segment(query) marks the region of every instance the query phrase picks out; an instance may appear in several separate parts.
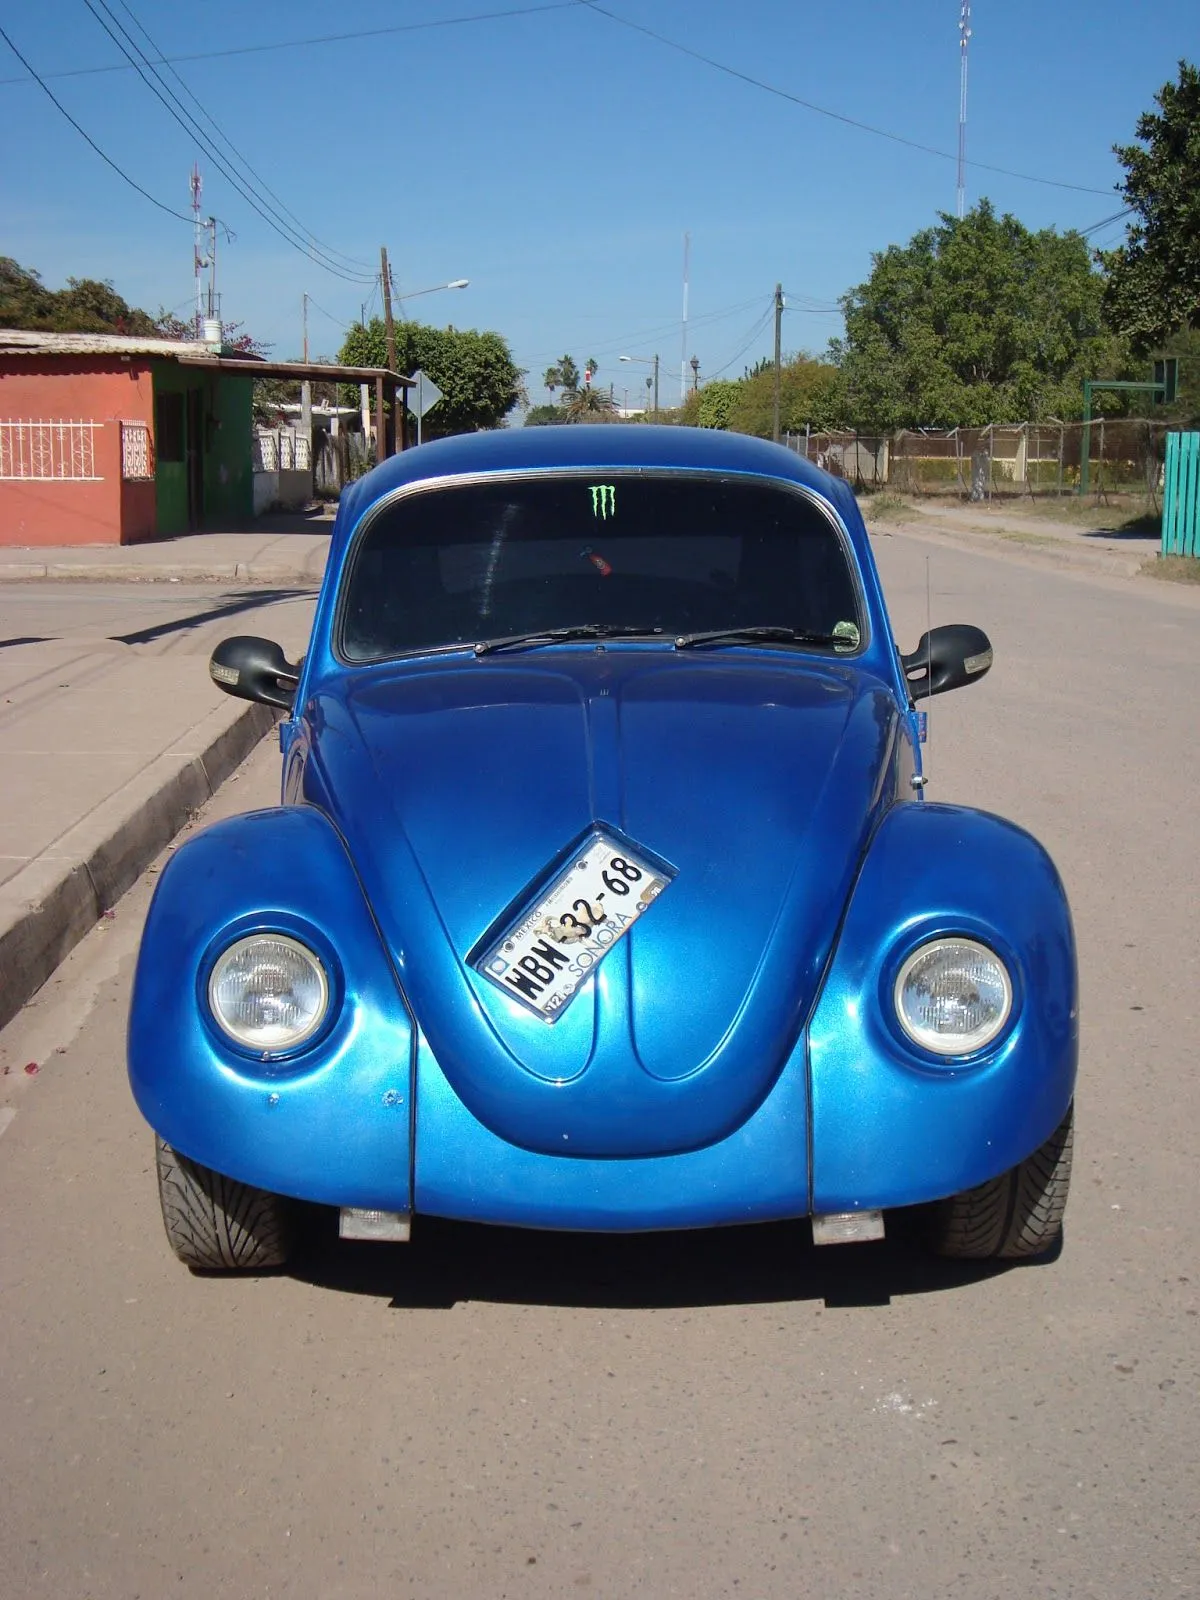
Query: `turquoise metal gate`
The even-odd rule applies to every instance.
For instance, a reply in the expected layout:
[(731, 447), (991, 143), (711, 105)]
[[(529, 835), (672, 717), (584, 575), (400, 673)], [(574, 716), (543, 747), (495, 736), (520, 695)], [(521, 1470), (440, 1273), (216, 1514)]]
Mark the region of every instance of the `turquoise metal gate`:
[(1200, 557), (1200, 432), (1180, 433), (1167, 434), (1166, 447), (1161, 550), (1163, 555)]

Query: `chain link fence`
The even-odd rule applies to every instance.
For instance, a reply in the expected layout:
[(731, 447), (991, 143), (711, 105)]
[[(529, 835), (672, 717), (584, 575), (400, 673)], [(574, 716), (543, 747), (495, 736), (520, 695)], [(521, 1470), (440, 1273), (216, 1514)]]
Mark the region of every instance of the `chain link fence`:
[(1078, 493), (1082, 482), (1090, 494), (1136, 496), (1160, 504), (1166, 436), (1172, 426), (1159, 420), (1097, 418), (1089, 423), (1044, 422), (942, 430), (902, 430), (887, 436), (850, 431), (787, 433), (784, 443), (817, 465), (863, 490), (889, 490), (897, 494), (949, 496), (981, 502), (999, 498), (1059, 496)]

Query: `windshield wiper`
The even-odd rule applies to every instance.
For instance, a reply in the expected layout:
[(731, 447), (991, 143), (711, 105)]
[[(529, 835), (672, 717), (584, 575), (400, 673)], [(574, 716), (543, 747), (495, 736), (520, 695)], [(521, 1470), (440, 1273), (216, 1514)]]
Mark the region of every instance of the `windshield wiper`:
[(857, 644), (857, 632), (853, 638), (844, 634), (807, 632), (780, 625), (760, 625), (709, 630), (680, 635), (673, 642), (678, 649), (714, 644), (750, 643), (758, 641), (798, 644), (852, 647)]
[(478, 642), (473, 646), (476, 656), (509, 649), (532, 648), (566, 641), (623, 637), (653, 637), (662, 633), (662, 627), (650, 628), (637, 625), (598, 624), (594, 623), (539, 630), (503, 638)]

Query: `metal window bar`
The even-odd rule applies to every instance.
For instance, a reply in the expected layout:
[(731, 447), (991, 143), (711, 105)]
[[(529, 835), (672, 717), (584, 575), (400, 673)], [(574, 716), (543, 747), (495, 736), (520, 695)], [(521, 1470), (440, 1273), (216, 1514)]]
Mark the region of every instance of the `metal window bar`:
[(98, 481), (100, 476), (95, 469), (95, 433), (103, 424), (82, 420), (0, 420), (0, 481)]
[(123, 481), (150, 481), (155, 477), (149, 424), (141, 421), (121, 421), (121, 441), (122, 475)]

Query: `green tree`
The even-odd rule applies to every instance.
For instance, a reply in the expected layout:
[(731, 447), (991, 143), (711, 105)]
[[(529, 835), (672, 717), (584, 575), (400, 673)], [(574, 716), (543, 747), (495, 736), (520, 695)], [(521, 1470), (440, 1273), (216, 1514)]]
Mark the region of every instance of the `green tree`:
[(938, 226), (922, 230), (905, 246), (893, 246), (874, 256), (870, 278), (842, 298), (846, 338), (830, 342), (831, 354), (841, 370), (847, 419), (859, 427), (885, 429), (925, 425), (954, 426), (1080, 415), (1084, 376), (1121, 376), (1128, 366), (1128, 348), (1107, 329), (1102, 313), (1104, 278), (1091, 261), (1086, 241), (1076, 232), (1030, 231), (1011, 215), (998, 216), (986, 199), (960, 220), (943, 213)]
[(1200, 71), (1186, 61), (1180, 61), (1178, 81), (1165, 84), (1154, 97), (1158, 110), (1144, 113), (1135, 125), (1136, 144), (1113, 147), (1126, 173), (1121, 189), (1126, 203), (1135, 212), (1122, 247), (1102, 257), (1109, 275), (1105, 304), (1109, 317), (1141, 354), (1162, 347), (1173, 332), (1190, 325), (1200, 327)]
[(561, 425), (565, 420), (564, 412), (562, 406), (551, 404), (545, 404), (532, 407), (525, 413), (524, 426)]
[[(780, 424), (783, 432), (802, 432), (807, 426), (819, 431), (840, 425), (844, 419), (841, 413), (841, 380), (836, 366), (805, 355), (789, 356), (780, 369)], [(755, 369), (751, 376), (739, 382), (728, 425), (731, 430), (766, 438), (772, 438), (774, 402), (774, 366), (769, 363)]]
[(23, 267), (10, 257), (0, 257), (0, 327), (18, 327), (38, 331), (119, 333), (150, 336), (157, 332), (156, 320), (143, 310), (130, 306), (108, 281), (68, 278), (65, 289), (53, 291), (44, 287), (37, 272)]
[(699, 392), (698, 411), (698, 425), (707, 428), (724, 430), (729, 428), (730, 420), (737, 402), (741, 386), (738, 381), (717, 379), (710, 382)]
[[(437, 328), (416, 322), (399, 322), (394, 326), (398, 371), (408, 375), (420, 368), (437, 384), (444, 397), (423, 422), (423, 435), (428, 438), (498, 427), (523, 394), (521, 369), (516, 367), (506, 341), (497, 333)], [(385, 367), (387, 346), (383, 320), (377, 317), (364, 326), (354, 325), (348, 332), (337, 358), (346, 365)]]

